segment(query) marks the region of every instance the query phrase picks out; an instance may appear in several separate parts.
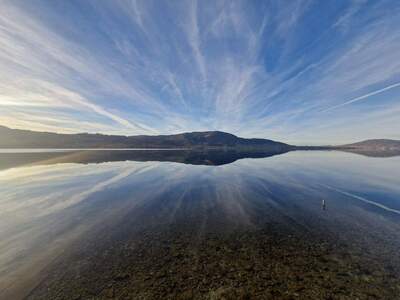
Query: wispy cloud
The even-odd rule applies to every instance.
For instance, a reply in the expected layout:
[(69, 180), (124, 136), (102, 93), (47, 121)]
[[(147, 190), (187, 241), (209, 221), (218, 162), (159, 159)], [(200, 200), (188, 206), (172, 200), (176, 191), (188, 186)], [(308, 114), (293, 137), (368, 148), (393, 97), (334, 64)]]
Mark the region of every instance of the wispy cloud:
[(351, 22), (354, 15), (358, 13), (361, 9), (367, 2), (367, 0), (352, 0), (350, 5), (348, 9), (343, 12), (338, 19), (332, 26), (337, 27), (343, 30), (343, 31), (347, 31), (350, 26), (351, 26)]
[(325, 112), (333, 110), (337, 108), (341, 107), (360, 101), (370, 97), (384, 92), (400, 86), (400, 82), (385, 87), (377, 90), (358, 97), (352, 99), (340, 104), (334, 106), (324, 110), (321, 112)]
[[(380, 126), (383, 137), (398, 137), (400, 122), (388, 126), (374, 117), (374, 112), (382, 112), (392, 119), (390, 107), (395, 107), (398, 83), (400, 79), (400, 34), (398, 30), (400, 10), (395, 1), (372, 3), (360, 0), (349, 1), (341, 5), (302, 0), (285, 3), (274, 1), (260, 3), (244, 1), (188, 1), (172, 2), (115, 0), (106, 2), (92, 1), (69, 1), (60, 5), (43, 1), (28, 3), (21, 1), (1, 1), (0, 10), (0, 123), (11, 127), (44, 129), (52, 131), (71, 132), (83, 131), (128, 134), (172, 133), (195, 130), (223, 130), (238, 134), (279, 139), (289, 142), (310, 141), (317, 143), (327, 140), (340, 141), (349, 138), (340, 135), (345, 129), (357, 139), (359, 133), (354, 122), (366, 118), (371, 129)], [(339, 114), (330, 113), (342, 107), (349, 108)], [(374, 103), (363, 101), (371, 97), (380, 97)], [(356, 111), (352, 103), (358, 103)]]

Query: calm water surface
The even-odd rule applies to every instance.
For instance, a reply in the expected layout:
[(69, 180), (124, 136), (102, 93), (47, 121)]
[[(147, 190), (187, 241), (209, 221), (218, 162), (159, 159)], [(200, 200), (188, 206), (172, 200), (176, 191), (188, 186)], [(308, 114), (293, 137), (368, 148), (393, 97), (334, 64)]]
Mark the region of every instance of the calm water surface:
[(282, 154), (194, 153), (183, 151), (84, 151), (61, 151), (50, 153), (0, 153), (0, 299), (105, 299), (110, 298), (133, 299), (294, 299), (397, 299), (400, 294), (400, 264), (398, 252), (400, 244), (400, 157), (373, 158), (349, 153), (314, 151), (301, 151)]

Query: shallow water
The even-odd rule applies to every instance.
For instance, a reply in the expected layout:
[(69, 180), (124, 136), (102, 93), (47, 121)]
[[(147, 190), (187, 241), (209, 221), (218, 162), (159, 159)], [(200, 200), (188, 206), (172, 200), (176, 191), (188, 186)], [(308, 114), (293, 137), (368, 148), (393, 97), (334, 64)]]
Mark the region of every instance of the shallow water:
[(400, 245), (400, 157), (373, 158), (355, 154), (330, 151), (300, 151), (285, 153), (256, 153), (164, 151), (61, 151), (45, 153), (0, 153), (0, 299), (64, 299), (111, 298), (143, 299), (172, 298), (191, 299), (290, 298), (345, 299), (395, 299), (400, 293), (400, 261), (397, 253)]

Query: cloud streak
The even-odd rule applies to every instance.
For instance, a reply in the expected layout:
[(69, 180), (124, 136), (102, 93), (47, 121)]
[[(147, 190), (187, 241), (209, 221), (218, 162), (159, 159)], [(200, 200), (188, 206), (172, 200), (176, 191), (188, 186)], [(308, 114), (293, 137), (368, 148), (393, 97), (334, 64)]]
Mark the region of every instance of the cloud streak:
[[(371, 130), (379, 127), (383, 137), (399, 137), (400, 122), (390, 125), (375, 118), (375, 112), (380, 112), (383, 119), (394, 119), (390, 109), (398, 103), (397, 84), (400, 80), (400, 34), (396, 29), (399, 25), (400, 10), (394, 1), (372, 3), (361, 1), (345, 1), (340, 5), (297, 0), (285, 5), (276, 0), (263, 3), (243, 1), (188, 1), (172, 2), (115, 0), (111, 2), (87, 1), (70, 1), (59, 5), (40, 0), (32, 3), (17, 0), (0, 2), (0, 124), (18, 128), (31, 128), (63, 132), (98, 132), (114, 134), (164, 134), (198, 130), (222, 130), (245, 136), (273, 138), (292, 143), (305, 142), (347, 142), (350, 136), (341, 134), (345, 129), (357, 140), (360, 133), (354, 124), (361, 120), (367, 120)], [(322, 114), (354, 103), (360, 104), (340, 114)], [(379, 95), (377, 103), (361, 101)]]
[(322, 112), (326, 112), (351, 104), (365, 99), (370, 97), (384, 92), (400, 86), (400, 82), (398, 83), (396, 83), (383, 88), (366, 94), (355, 98), (338, 105), (334, 106), (322, 111)]

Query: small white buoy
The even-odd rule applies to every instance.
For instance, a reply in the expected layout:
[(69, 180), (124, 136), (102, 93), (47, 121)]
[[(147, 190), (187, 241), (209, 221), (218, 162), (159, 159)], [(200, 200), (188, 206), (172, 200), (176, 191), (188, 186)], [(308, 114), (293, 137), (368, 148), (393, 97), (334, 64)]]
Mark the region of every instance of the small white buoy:
[(322, 199), (322, 209), (325, 210), (326, 210), (326, 204), (324, 199)]

